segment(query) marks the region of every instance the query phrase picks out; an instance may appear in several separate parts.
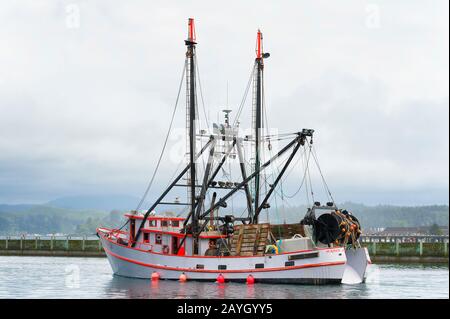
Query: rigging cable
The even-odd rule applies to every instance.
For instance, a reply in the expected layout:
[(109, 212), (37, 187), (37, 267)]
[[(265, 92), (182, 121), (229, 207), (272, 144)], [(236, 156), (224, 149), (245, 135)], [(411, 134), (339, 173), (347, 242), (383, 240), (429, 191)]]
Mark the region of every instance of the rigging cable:
[(314, 159), (320, 174), (324, 185), (328, 194), (330, 197), (333, 203), (335, 203), (334, 199), (328, 186), (328, 184), (327, 184), (321, 169), (318, 161), (317, 156), (315, 149), (313, 145), (311, 145), (312, 152), (313, 158)]
[(187, 60), (186, 58), (184, 65), (180, 82), (177, 96), (172, 114), (172, 116), (163, 147), (156, 166), (150, 181), (138, 205), (137, 206), (136, 211), (138, 211), (144, 202), (150, 190), (157, 172), (159, 168), (162, 158), (164, 154), (173, 124), (177, 108), (180, 95), (187, 65)]
[[(311, 177), (310, 171), (308, 168), (307, 173), (310, 186), (312, 200), (313, 204), (315, 201), (313, 187)], [(311, 149), (311, 144), (310, 147)], [(311, 151), (310, 152), (311, 154)]]
[(253, 66), (249, 79), (249, 80), (242, 99), (237, 113), (233, 123), (233, 127), (234, 127), (239, 119), (240, 116), (244, 105), (247, 97), (248, 95), (249, 89), (251, 85), (253, 78), (254, 74), (254, 70), (255, 66)]
[(197, 53), (195, 56), (195, 62), (197, 71), (197, 75), (200, 92), (200, 95), (202, 103), (202, 107), (206, 123), (208, 129), (208, 131), (210, 127), (209, 125), (209, 121), (208, 117), (206, 113), (205, 105), (204, 101), (202, 88), (200, 76), (199, 65), (197, 61)]
[[(305, 182), (307, 174), (307, 171), (309, 171), (309, 162), (311, 154), (311, 149), (310, 147), (310, 151), (306, 160), (307, 161), (304, 161), (305, 168), (300, 186), (299, 187), (292, 195), (288, 195), (284, 194), (284, 197), (291, 198), (292, 198), (295, 196), (296, 196), (303, 186)], [(306, 157), (306, 149), (301, 156), (302, 158)], [(306, 183), (305, 185), (307, 186)]]
[[(308, 184), (306, 178), (307, 170), (305, 170), (305, 176), (304, 174), (305, 181), (305, 185), (306, 199), (309, 207), (310, 206), (311, 206), (310, 198), (309, 197)], [(308, 162), (310, 161), (306, 160), (306, 152), (304, 152), (303, 157), (303, 161), (304, 165), (309, 165)]]

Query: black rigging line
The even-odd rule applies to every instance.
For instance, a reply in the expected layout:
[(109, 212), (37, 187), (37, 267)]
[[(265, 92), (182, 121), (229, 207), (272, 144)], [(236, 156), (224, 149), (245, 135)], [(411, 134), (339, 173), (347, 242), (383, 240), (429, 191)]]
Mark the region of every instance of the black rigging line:
[[(208, 132), (210, 128), (209, 119), (206, 112), (205, 104), (204, 100), (202, 87), (201, 82), (199, 67), (199, 64), (197, 58), (198, 53), (196, 53), (194, 57), (195, 61), (196, 68), (197, 72), (197, 77), (200, 92), (200, 96), (202, 104), (203, 116), (204, 114), (206, 125), (208, 130)], [(205, 170), (205, 164), (204, 157), (202, 157), (203, 170)], [(210, 201), (211, 199), (210, 194), (208, 191), (207, 195), (209, 199)]]
[[(327, 184), (321, 169), (318, 161), (317, 156), (315, 149), (313, 145), (311, 145), (312, 152), (313, 158), (316, 164), (322, 179), (322, 180), (327, 192), (331, 199), (333, 203), (335, 203), (334, 199), (328, 186), (328, 184)], [(309, 142), (308, 143), (309, 145)]]
[(248, 83), (246, 88), (242, 99), (237, 113), (233, 123), (233, 127), (234, 127), (239, 119), (240, 116), (244, 105), (247, 97), (248, 96), (248, 92), (252, 83), (253, 78), (254, 74), (255, 66), (253, 66), (251, 72)]
[[(307, 171), (305, 171), (305, 186), (306, 198), (309, 205), (310, 203), (309, 195), (308, 186), (308, 181), (306, 179), (307, 175)], [(306, 153), (304, 153), (304, 161), (308, 161), (306, 159)]]
[(200, 77), (200, 73), (198, 64), (197, 59), (197, 52), (195, 56), (194, 55), (196, 65), (198, 82), (200, 91), (200, 95), (202, 103), (202, 107), (206, 123), (208, 129), (210, 128), (209, 125), (209, 121), (206, 112), (205, 106), (202, 89)]
[[(289, 195), (283, 194), (285, 196), (283, 197), (292, 198), (295, 196), (296, 196), (303, 186), (303, 185), (305, 182), (307, 174), (307, 172), (309, 169), (309, 162), (311, 154), (311, 148), (307, 158), (305, 166), (305, 171), (304, 169), (303, 177), (301, 183), (299, 187), (294, 193), (293, 195)], [(305, 153), (304, 155), (306, 155)]]
[(289, 171), (285, 173), (285, 175), (281, 181), (279, 182), (285, 182), (289, 177), (291, 173), (292, 173), (299, 162), (303, 157), (303, 155), (306, 151), (303, 146), (301, 152), (300, 150), (300, 155), (298, 157), (296, 161), (291, 167)]
[(311, 195), (313, 203), (315, 202), (314, 193), (311, 177), (310, 170), (307, 170), (307, 174), (310, 186)]
[(173, 124), (177, 108), (181, 90), (185, 74), (186, 68), (187, 60), (186, 58), (184, 65), (180, 82), (177, 96), (172, 114), (172, 116), (163, 147), (156, 166), (150, 181), (135, 211), (139, 210), (146, 198), (155, 178), (156, 174), (158, 170), (163, 156), (165, 151), (170, 134)]

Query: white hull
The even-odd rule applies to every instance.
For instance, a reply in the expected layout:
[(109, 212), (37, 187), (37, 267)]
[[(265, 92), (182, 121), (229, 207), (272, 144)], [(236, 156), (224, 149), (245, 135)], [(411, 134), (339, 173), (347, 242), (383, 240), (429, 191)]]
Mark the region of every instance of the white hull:
[(98, 232), (114, 274), (127, 277), (150, 279), (153, 272), (157, 272), (161, 279), (167, 279), (178, 280), (181, 274), (185, 274), (188, 280), (200, 280), (215, 281), (220, 274), (224, 276), (226, 281), (245, 281), (250, 274), (255, 278), (255, 282), (313, 284), (346, 283), (353, 284), (363, 282), (366, 268), (370, 261), (366, 249), (362, 248), (352, 251), (346, 251), (342, 247), (319, 249), (261, 256), (247, 257), (238, 256), (234, 257), (180, 256), (157, 253), (129, 247), (119, 244), (105, 237), (104, 233)]

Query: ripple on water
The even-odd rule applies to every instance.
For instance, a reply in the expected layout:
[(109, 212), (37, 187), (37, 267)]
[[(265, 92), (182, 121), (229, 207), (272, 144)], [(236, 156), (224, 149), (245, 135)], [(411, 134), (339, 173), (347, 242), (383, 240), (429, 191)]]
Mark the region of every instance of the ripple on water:
[(0, 298), (169, 298), (182, 299), (205, 298), (266, 298), (277, 299), (298, 298), (307, 299), (330, 298), (337, 299), (360, 298), (449, 298), (449, 265), (393, 264), (370, 265), (368, 270), (366, 283), (359, 285), (338, 285), (316, 286), (284, 285), (256, 284), (252, 286), (238, 283), (228, 283), (221, 285), (210, 283), (189, 281), (184, 283), (163, 280), (156, 282), (146, 280), (125, 278), (113, 275), (106, 258), (44, 257), (9, 257), (0, 257)]

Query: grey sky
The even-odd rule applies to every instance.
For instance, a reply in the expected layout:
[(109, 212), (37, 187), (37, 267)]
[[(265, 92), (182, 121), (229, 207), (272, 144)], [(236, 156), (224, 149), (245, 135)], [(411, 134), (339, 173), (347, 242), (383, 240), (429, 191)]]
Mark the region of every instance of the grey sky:
[[(0, 203), (39, 202), (66, 195), (119, 193), (140, 196), (144, 190), (158, 157), (175, 99), (184, 59), (187, 17), (195, 17), (198, 43), (198, 57), (204, 96), (210, 118), (214, 120), (226, 103), (227, 81), (229, 88), (229, 107), (236, 109), (242, 97), (253, 62), (256, 30), (263, 29), (265, 50), (272, 54), (265, 67), (266, 97), (269, 125), (285, 133), (312, 126), (317, 132), (315, 141), (322, 168), (338, 201), (407, 204), (448, 203), (449, 165), (449, 93), (448, 1), (228, 1), (220, 5), (212, 1), (59, 1), (1, 1), (0, 11)], [(175, 166), (165, 160), (155, 191), (165, 185)], [(179, 111), (176, 126), (183, 127), (183, 116)]]

